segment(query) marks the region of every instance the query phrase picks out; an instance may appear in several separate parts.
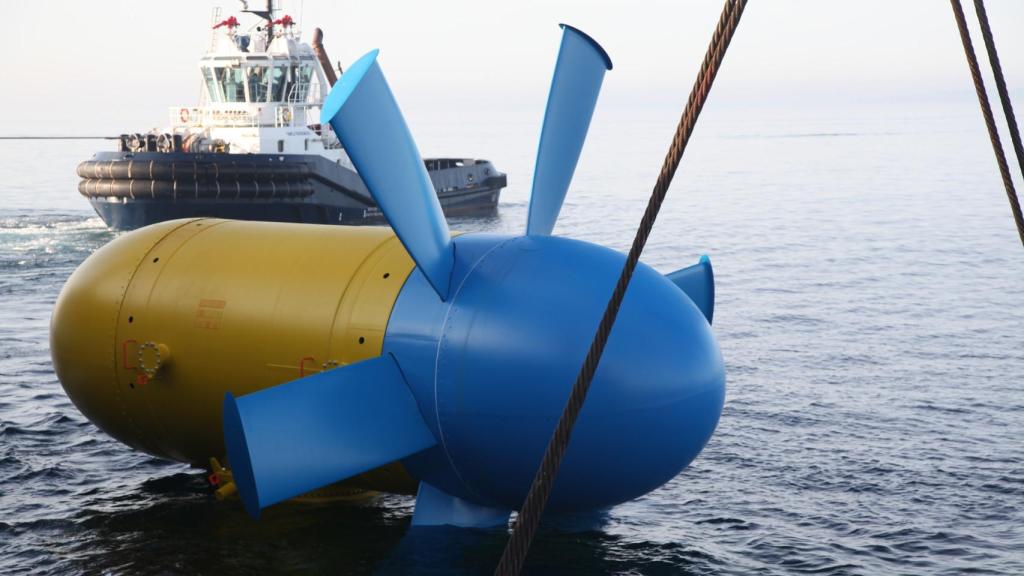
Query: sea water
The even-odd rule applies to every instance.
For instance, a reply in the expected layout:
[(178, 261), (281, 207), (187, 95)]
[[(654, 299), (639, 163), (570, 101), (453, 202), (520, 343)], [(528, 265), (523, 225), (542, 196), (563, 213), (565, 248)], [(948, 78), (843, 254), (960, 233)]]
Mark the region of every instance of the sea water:
[[(534, 574), (1023, 574), (1024, 557), (1024, 256), (977, 110), (968, 102), (952, 108), (832, 111), (713, 111), (698, 127), (642, 260), (666, 273), (709, 254), (718, 286), (714, 326), (727, 366), (727, 399), (718, 429), (700, 457), (671, 482), (642, 498), (616, 507), (581, 531), (549, 524), (537, 536), (525, 571)], [(47, 346), (50, 309), (67, 277), (90, 253), (114, 238), (76, 190), (75, 164), (112, 143), (100, 141), (0, 141), (0, 573), (225, 574), (272, 573), (490, 573), (507, 538), (504, 532), (461, 530), (409, 531), (413, 498), (386, 495), (358, 505), (281, 505), (252, 522), (237, 503), (215, 501), (201, 471), (133, 451), (96, 429), (70, 403), (55, 378)], [(600, 111), (555, 233), (627, 250), (659, 168), (678, 110), (654, 118), (641, 110)], [(497, 121), (488, 127), (424, 120), (413, 126), (425, 154), (474, 154), (491, 159), (510, 179), (495, 217), (453, 220), (452, 228), (516, 233), (523, 230), (539, 117)]]

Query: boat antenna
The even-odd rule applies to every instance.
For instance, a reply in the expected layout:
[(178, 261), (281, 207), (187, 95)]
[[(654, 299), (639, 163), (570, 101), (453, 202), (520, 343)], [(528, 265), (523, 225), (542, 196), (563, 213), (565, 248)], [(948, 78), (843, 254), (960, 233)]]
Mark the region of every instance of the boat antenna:
[(273, 0), (266, 0), (266, 10), (255, 10), (249, 9), (247, 0), (241, 0), (243, 7), (242, 13), (250, 13), (265, 19), (267, 23), (266, 27), (267, 31), (267, 41), (268, 47), (273, 38)]

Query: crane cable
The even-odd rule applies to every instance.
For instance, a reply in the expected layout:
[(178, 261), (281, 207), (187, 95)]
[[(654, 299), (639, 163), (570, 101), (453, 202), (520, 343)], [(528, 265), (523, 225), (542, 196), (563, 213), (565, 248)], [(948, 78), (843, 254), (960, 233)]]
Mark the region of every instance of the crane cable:
[(557, 425), (513, 527), (513, 531), (495, 571), (496, 576), (514, 576), (520, 573), (550, 494), (561, 462), (569, 443), (572, 430), (586, 397), (608, 338), (634, 271), (683, 154), (748, 0), (726, 0), (721, 16), (672, 141), (619, 279)]
[[(1024, 218), (1011, 175), (987, 94), (960, 0), (950, 0), (963, 45), (974, 84), (1000, 172), (1010, 205), (1016, 227), (1023, 246), (1024, 244)], [(984, 5), (982, 0), (974, 0), (976, 10), (1004, 112), (1020, 168), (1024, 175), (1024, 151), (996, 49)]]

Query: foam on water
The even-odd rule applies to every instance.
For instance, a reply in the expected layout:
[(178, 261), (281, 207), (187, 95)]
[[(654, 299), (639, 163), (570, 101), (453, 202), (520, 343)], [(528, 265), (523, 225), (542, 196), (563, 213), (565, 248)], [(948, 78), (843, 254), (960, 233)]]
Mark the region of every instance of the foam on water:
[[(607, 512), (583, 533), (549, 525), (533, 545), (528, 573), (1024, 574), (1024, 310), (1021, 305), (1024, 263), (984, 134), (975, 116), (869, 117), (836, 123), (795, 117), (759, 122), (751, 114), (729, 125), (710, 108), (709, 130), (699, 128), (643, 259), (665, 272), (693, 263), (702, 252), (712, 256), (719, 285), (715, 324), (727, 365), (729, 394), (718, 431), (699, 459), (664, 488)], [(134, 452), (102, 434), (74, 409), (55, 380), (47, 349), (49, 312), (63, 282), (81, 260), (113, 237), (75, 193), (74, 162), (84, 158), (97, 143), (0, 143), (0, 170), (0, 573), (215, 573), (286, 572), (477, 573), (491, 570), (505, 541), (503, 534), (450, 530), (409, 532), (412, 499), (388, 495), (357, 506), (282, 505), (252, 523), (236, 503), (218, 503), (209, 493), (201, 472)], [(672, 127), (599, 113), (556, 232), (626, 250), (656, 174)], [(511, 176), (498, 217), (452, 222), (455, 229), (516, 232), (524, 226), (532, 150), (507, 149), (493, 139), (475, 141), (469, 128), (421, 129), (421, 150), (443, 152), (477, 148)], [(535, 141), (536, 123), (504, 124), (510, 142)]]

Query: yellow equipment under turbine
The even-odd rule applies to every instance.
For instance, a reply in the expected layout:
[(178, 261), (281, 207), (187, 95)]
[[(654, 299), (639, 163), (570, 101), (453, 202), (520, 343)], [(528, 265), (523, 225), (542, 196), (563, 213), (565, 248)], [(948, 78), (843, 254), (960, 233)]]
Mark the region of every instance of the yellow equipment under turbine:
[[(211, 458), (225, 459), (220, 406), (227, 391), (239, 396), (327, 369), (379, 356), (392, 307), (414, 264), (390, 228), (324, 226), (200, 219), (172, 221), (153, 225), (119, 237), (93, 254), (69, 279), (60, 296), (51, 319), (51, 346), (56, 372), (70, 398), (86, 417), (120, 441), (148, 453), (205, 467)], [(415, 494), (416, 483), (397, 462), (346, 481), (345, 486)]]

